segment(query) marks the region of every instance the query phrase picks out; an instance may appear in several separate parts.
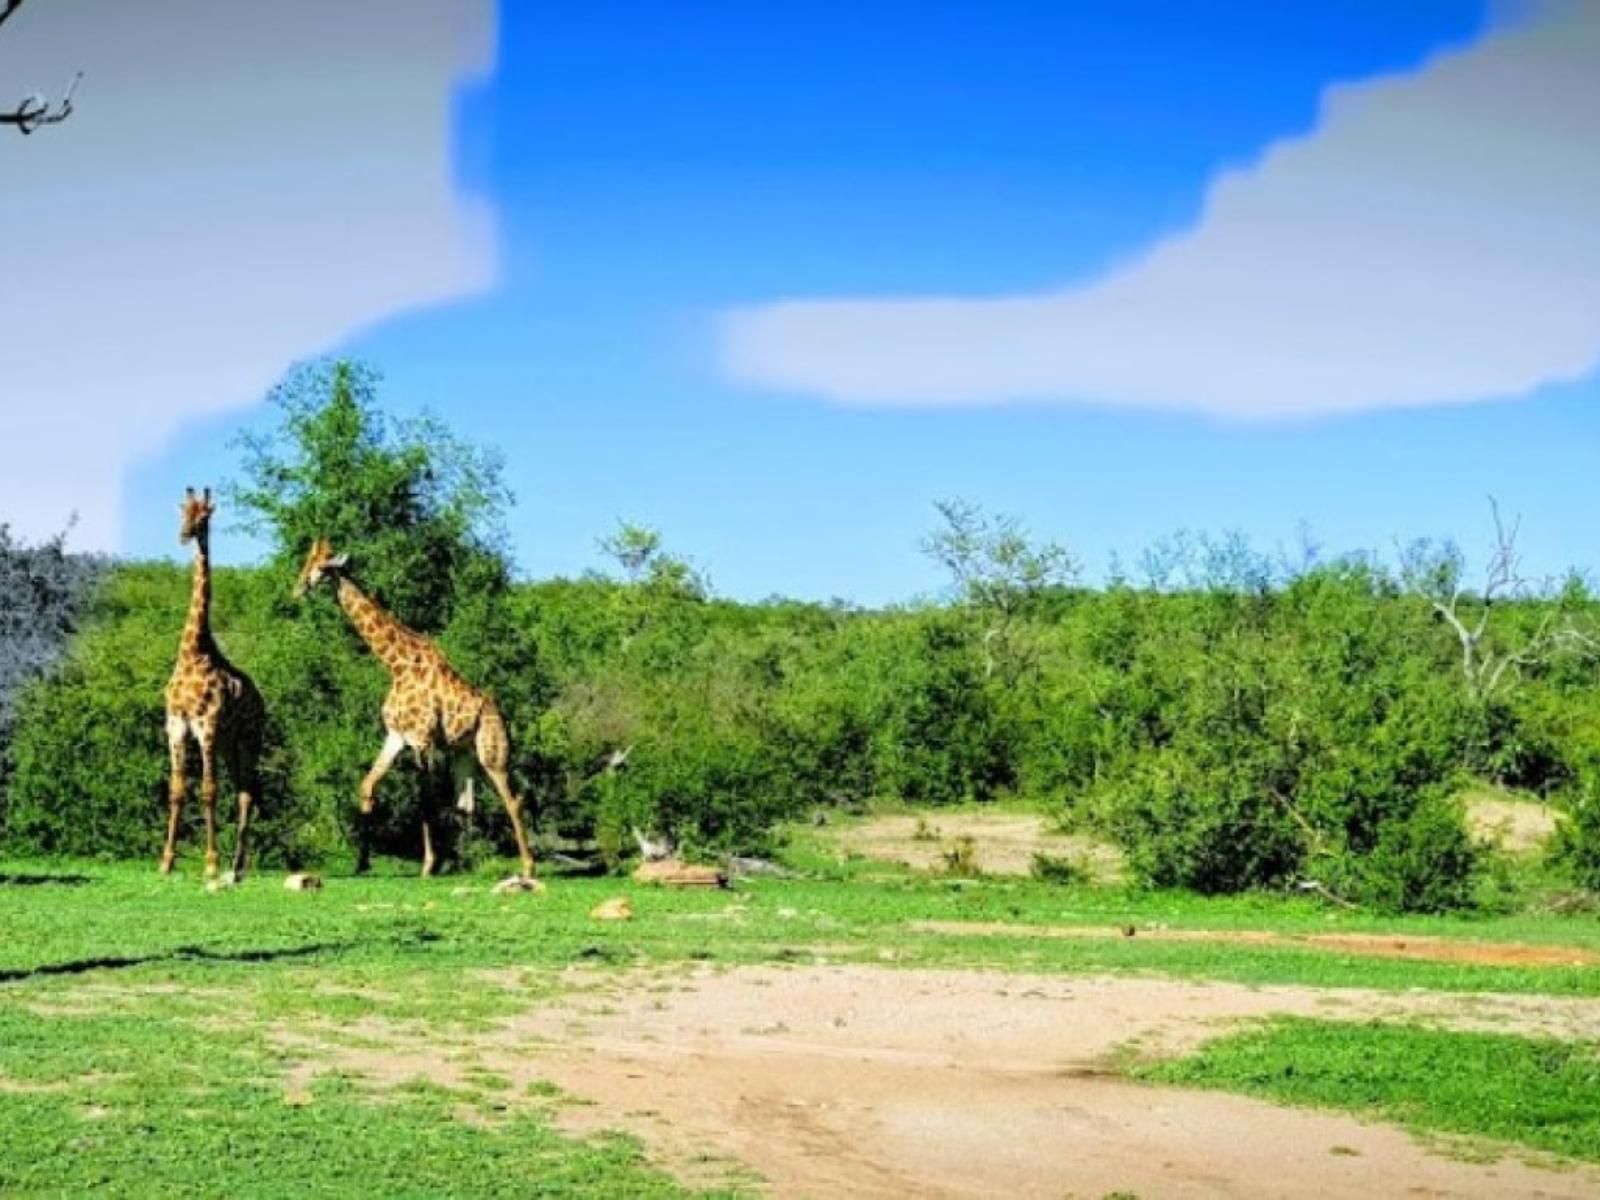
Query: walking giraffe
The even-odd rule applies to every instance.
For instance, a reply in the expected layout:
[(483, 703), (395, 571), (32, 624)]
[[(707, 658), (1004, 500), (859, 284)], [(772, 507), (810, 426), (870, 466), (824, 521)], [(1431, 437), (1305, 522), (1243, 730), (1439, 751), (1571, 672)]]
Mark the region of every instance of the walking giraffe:
[[(377, 758), (360, 785), (360, 810), (365, 817), (374, 810), (376, 788), (401, 752), (408, 748), (424, 763), (440, 750), (448, 755), (457, 787), (459, 808), (472, 812), (474, 759), (503, 801), (514, 831), (524, 878), (533, 876), (534, 866), (522, 820), (522, 801), (511, 789), (507, 768), (510, 750), (505, 722), (491, 696), (467, 683), (453, 668), (434, 641), (410, 629), (372, 600), (349, 578), (347, 555), (335, 556), (326, 537), (314, 541), (293, 589), (296, 599), (326, 582), (336, 582), (338, 599), (356, 631), (390, 674), (391, 686), (381, 711), (387, 737)], [(436, 861), (426, 800), (422, 811), (423, 876), (432, 875)], [(359, 870), (368, 866), (368, 846), (362, 837)]]

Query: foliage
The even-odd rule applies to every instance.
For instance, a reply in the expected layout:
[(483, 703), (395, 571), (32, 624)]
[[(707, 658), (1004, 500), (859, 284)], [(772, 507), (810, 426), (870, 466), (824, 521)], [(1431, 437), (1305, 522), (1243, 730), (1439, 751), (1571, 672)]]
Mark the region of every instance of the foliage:
[[(1080, 686), (1061, 688), (1054, 724), (1065, 732), (1050, 768), (1079, 784), (1074, 821), (1110, 833), (1124, 846), (1135, 873), (1153, 885), (1222, 892), (1328, 877), (1369, 879), (1379, 867), (1368, 861), (1390, 824), (1402, 823), (1459, 769), (1476, 719), (1432, 651), (1425, 618), (1396, 594), (1392, 581), (1365, 562), (1344, 562), (1310, 568), (1281, 588), (1253, 592), (1215, 586), (1203, 591), (1124, 593), (1105, 599), (1115, 620), (1082, 630)], [(1403, 858), (1386, 853), (1377, 862), (1396, 870)], [(1437, 869), (1455, 873), (1461, 863), (1447, 855)], [(1401, 886), (1392, 893), (1409, 904), (1416, 889)], [(1430, 842), (1411, 851), (1426, 858), (1436, 846)], [(1063, 748), (1074, 744), (1081, 758), (1073, 764)]]
[(1061, 885), (1082, 885), (1091, 882), (1092, 875), (1080, 861), (1066, 857), (1037, 853), (1033, 856), (1030, 875), (1037, 881)]
[(1558, 829), (1553, 851), (1554, 860), (1577, 886), (1600, 895), (1600, 779), (1591, 771), (1586, 771), (1583, 784), (1577, 793), (1567, 818)]
[(940, 855), (944, 873), (949, 876), (961, 878), (976, 878), (982, 874), (981, 866), (978, 859), (976, 841), (971, 835), (962, 834), (953, 839)]
[(266, 402), (277, 423), (239, 436), (245, 479), (228, 490), (247, 530), (272, 540), (272, 568), (290, 577), (313, 539), (327, 536), (339, 552), (349, 554), (364, 585), (404, 622), (427, 633), (445, 629), (461, 598), (504, 587), (507, 575), (500, 522), (509, 499), (499, 458), (459, 442), (437, 419), (398, 421), (387, 417), (377, 405), (378, 374), (359, 364), (337, 361), (299, 366), (270, 392)]
[(1067, 549), (1056, 542), (1033, 543), (1015, 518), (990, 514), (967, 501), (949, 500), (935, 504), (943, 525), (923, 539), (922, 549), (949, 572), (956, 601), (977, 619), (986, 681), (999, 672), (1003, 683), (1013, 683), (1034, 664), (1034, 648), (1025, 634), (1019, 634), (1018, 620), (1035, 611), (1049, 591), (1067, 586), (1078, 574), (1079, 565)]
[[(231, 492), (240, 514), (273, 548), (262, 567), (218, 572), (214, 623), (222, 646), (262, 687), (273, 722), (258, 845), (265, 862), (310, 865), (349, 853), (357, 783), (381, 743), (378, 713), (388, 680), (327, 596), (292, 604), (288, 585), (309, 539), (328, 535), (370, 594), (440, 642), (464, 676), (495, 694), (513, 735), (513, 784), (531, 801), (541, 839), (590, 846), (615, 868), (632, 855), (634, 830), (671, 838), (689, 855), (771, 850), (775, 826), (823, 807), (938, 806), (1019, 797), (1120, 845), (1139, 884), (1219, 893), (1304, 887), (1382, 908), (1429, 911), (1472, 904), (1484, 863), (1445, 797), (1463, 770), (1559, 797), (1600, 753), (1600, 693), (1578, 637), (1561, 654), (1527, 654), (1551, 628), (1581, 629), (1595, 602), (1576, 584), (1550, 596), (1520, 592), (1496, 603), (1482, 652), (1514, 658), (1490, 694), (1462, 686), (1460, 638), (1421, 589), (1427, 561), (1468, 620), (1456, 559), (1416, 553), (1394, 572), (1367, 556), (1325, 561), (1307, 538), (1296, 554), (1262, 555), (1240, 536), (1176, 535), (1144, 556), (1144, 583), (1078, 588), (1069, 553), (969, 504), (945, 504), (924, 548), (950, 570), (952, 601), (872, 611), (785, 601), (741, 605), (715, 596), (703, 572), (646, 525), (622, 524), (600, 544), (615, 574), (514, 583), (499, 526), (508, 497), (498, 463), (431, 423), (393, 421), (380, 410), (374, 374), (337, 362), (299, 368), (270, 397), (274, 424), (243, 439), (245, 480)], [(154, 563), (112, 569), (71, 654), (25, 696), (11, 752), (15, 767), (2, 833), (14, 851), (141, 856), (152, 852), (159, 833), (165, 760), (159, 705), (188, 594), (184, 569)], [(380, 792), (376, 848), (415, 855), (426, 776), (410, 767), (392, 772)], [(467, 823), (448, 817), (468, 861), (504, 851), (509, 829), (493, 801)]]
[(1354, 893), (1373, 907), (1387, 912), (1441, 912), (1472, 907), (1482, 864), (1481, 853), (1465, 831), (1460, 807), (1432, 794), (1402, 819), (1385, 822), (1379, 830), (1375, 846), (1356, 871)]

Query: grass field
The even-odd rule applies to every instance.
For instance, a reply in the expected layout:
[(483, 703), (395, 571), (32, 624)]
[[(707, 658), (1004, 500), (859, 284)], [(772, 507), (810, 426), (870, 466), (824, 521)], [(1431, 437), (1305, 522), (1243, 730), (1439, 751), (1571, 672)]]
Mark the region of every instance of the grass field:
[(1234, 1090), (1289, 1103), (1350, 1109), (1405, 1123), (1419, 1130), (1490, 1136), (1577, 1158), (1600, 1159), (1600, 1044), (1377, 1024), (1349, 1024), (1289, 1018), (1218, 1040), (1187, 1059), (1139, 1072), (1143, 1078), (1158, 1082)]
[[(1113, 976), (1326, 990), (1438, 995), (1443, 1003), (1490, 994), (1583, 1006), (1600, 994), (1600, 922), (1592, 916), (1384, 920), (1276, 898), (1216, 900), (998, 879), (940, 880), (854, 863), (823, 878), (751, 882), (727, 891), (664, 891), (615, 880), (551, 877), (545, 894), (492, 895), (493, 875), (329, 877), (320, 892), (286, 892), (272, 874), (211, 894), (195, 873), (160, 880), (148, 866), (0, 863), (0, 1193), (242, 1194), (674, 1195), (685, 1189), (636, 1138), (609, 1132), (602, 1113), (579, 1135), (566, 1126), (574, 1098), (483, 1039), (507, 1020), (571, 988), (571, 969), (618, 980), (697, 967), (870, 967), (876, 974), (981, 968), (1039, 979)], [(1418, 1129), (1480, 1135), (1579, 1158), (1600, 1158), (1592, 1115), (1600, 1106), (1594, 1044), (1572, 1042), (1559, 1054), (1539, 1038), (1297, 1020), (1239, 1032), (1234, 1025), (1195, 1057), (1128, 1067), (1149, 1081), (1223, 1088), (1299, 1104), (1369, 1107)], [(338, 1064), (337, 1047), (374, 1051), (426, 1044), (452, 1065), (446, 1076), (393, 1079), (383, 1089)], [(1512, 944), (1572, 955), (1569, 962), (1434, 961), (1374, 954), (1368, 942), (1437, 951)], [(722, 1195), (758, 1186), (737, 1161), (689, 1176), (691, 1189)], [(610, 924), (590, 918), (593, 906), (618, 894), (631, 897), (634, 919)], [(1458, 1095), (1438, 1088), (1438, 1063), (1459, 1063), (1471, 1077)], [(1355, 943), (1313, 941), (1329, 934), (1357, 935)]]

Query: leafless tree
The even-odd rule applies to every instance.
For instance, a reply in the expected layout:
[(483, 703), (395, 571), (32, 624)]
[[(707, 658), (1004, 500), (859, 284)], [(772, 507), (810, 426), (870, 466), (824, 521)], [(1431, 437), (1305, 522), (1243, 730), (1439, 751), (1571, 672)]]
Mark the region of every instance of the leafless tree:
[[(0, 126), (11, 125), (27, 136), (42, 126), (57, 124), (67, 119), (73, 111), (73, 96), (83, 73), (79, 71), (69, 83), (60, 102), (53, 105), (38, 93), (27, 95), (12, 110), (0, 110)], [(4, 25), (22, 6), (26, 0), (4, 0), (0, 11), (0, 27)]]
[(1409, 591), (1426, 599), (1436, 616), (1454, 632), (1460, 647), (1462, 675), (1469, 693), (1476, 699), (1490, 699), (1528, 668), (1540, 666), (1562, 653), (1593, 653), (1600, 649), (1600, 640), (1579, 628), (1565, 593), (1550, 599), (1532, 631), (1496, 630), (1491, 617), (1512, 602), (1540, 595), (1550, 598), (1549, 580), (1540, 585), (1523, 576), (1517, 541), (1520, 530), (1520, 517), (1507, 524), (1494, 497), (1489, 498), (1495, 536), (1480, 591), (1474, 593), (1466, 586), (1464, 559), (1455, 544), (1418, 540), (1401, 551), (1401, 578)]

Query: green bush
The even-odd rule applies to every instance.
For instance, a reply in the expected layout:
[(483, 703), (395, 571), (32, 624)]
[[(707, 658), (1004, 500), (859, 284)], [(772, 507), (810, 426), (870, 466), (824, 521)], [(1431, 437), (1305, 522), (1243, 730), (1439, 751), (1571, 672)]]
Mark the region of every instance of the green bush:
[(1083, 864), (1071, 858), (1035, 853), (1031, 863), (1031, 876), (1038, 881), (1066, 886), (1075, 886), (1090, 882), (1091, 876)]
[[(672, 837), (687, 854), (768, 849), (775, 824), (823, 806), (967, 804), (1019, 794), (1119, 843), (1138, 881), (1214, 893), (1288, 888), (1309, 880), (1382, 909), (1434, 911), (1471, 904), (1481, 860), (1444, 797), (1464, 767), (1546, 791), (1569, 788), (1582, 763), (1600, 759), (1600, 687), (1577, 658), (1529, 662), (1489, 698), (1463, 685), (1458, 645), (1428, 603), (1367, 559), (1283, 571), (1239, 539), (1176, 538), (1148, 559), (1149, 587), (1078, 588), (1065, 550), (1031, 545), (1017, 524), (952, 504), (927, 548), (952, 571), (950, 602), (876, 611), (781, 601), (742, 605), (712, 596), (702, 574), (643, 526), (623, 525), (602, 543), (614, 574), (514, 583), (498, 529), (507, 497), (498, 464), (431, 423), (391, 422), (378, 407), (375, 375), (345, 363), (297, 370), (271, 396), (274, 423), (245, 439), (245, 477), (223, 519), (244, 517), (272, 546), (263, 566), (217, 572), (213, 625), (224, 649), (261, 687), (270, 717), (257, 848), (265, 863), (312, 864), (350, 853), (359, 781), (382, 743), (379, 711), (389, 680), (327, 595), (295, 604), (288, 593), (307, 541), (328, 535), (375, 598), (440, 642), (461, 673), (496, 696), (513, 738), (512, 782), (529, 802), (538, 835), (590, 842), (614, 866), (632, 854), (634, 829)], [(161, 837), (166, 769), (161, 702), (189, 595), (186, 567), (134, 563), (110, 567), (68, 655), (20, 697), (0, 829), (5, 852), (154, 856)], [(416, 856), (426, 776), (404, 759), (380, 789), (376, 848)], [(468, 861), (509, 849), (507, 820), (491, 798), (469, 822), (444, 822)], [(1563, 860), (1579, 881), (1596, 882), (1596, 801), (1582, 798), (1562, 836)], [(1501, 648), (1546, 630), (1556, 600), (1522, 599), (1495, 612)], [(1561, 614), (1585, 616), (1593, 602), (1569, 587), (1559, 599)]]
[(1590, 892), (1600, 894), (1600, 782), (1593, 773), (1586, 771), (1584, 781), (1565, 819), (1559, 827), (1552, 848), (1552, 858), (1576, 886)]
[(1484, 866), (1482, 854), (1466, 831), (1460, 806), (1435, 793), (1416, 805), (1407, 817), (1383, 823), (1373, 850), (1349, 868), (1355, 898), (1383, 912), (1439, 913), (1474, 906), (1476, 888)]

